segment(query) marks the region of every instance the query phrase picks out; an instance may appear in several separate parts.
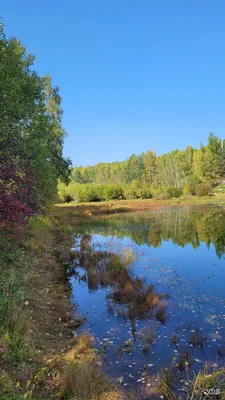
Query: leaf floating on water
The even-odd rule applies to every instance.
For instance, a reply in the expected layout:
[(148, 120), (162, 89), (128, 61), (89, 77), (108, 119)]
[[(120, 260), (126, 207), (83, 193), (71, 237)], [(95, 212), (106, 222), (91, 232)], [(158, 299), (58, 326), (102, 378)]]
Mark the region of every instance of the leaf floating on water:
[(124, 379), (122, 376), (118, 378), (117, 381), (118, 383), (122, 384)]
[(194, 358), (195, 361), (199, 363), (202, 363), (202, 361), (198, 359)]

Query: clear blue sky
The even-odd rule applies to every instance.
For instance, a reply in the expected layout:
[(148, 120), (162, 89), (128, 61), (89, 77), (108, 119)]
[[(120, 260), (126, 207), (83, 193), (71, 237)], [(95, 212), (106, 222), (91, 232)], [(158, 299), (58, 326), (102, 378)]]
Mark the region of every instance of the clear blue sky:
[(0, 12), (3, 18), (6, 33), (11, 36), (17, 36), (36, 56), (36, 68), (40, 74), (49, 73), (53, 76), (53, 83), (59, 85), (63, 101), (64, 116), (63, 121), (68, 136), (65, 142), (64, 154), (71, 157), (74, 165), (84, 165), (124, 159), (132, 154), (152, 149), (159, 154), (178, 148), (182, 149), (188, 144), (198, 148), (201, 141), (205, 144), (210, 131), (225, 138), (225, 0), (219, 0), (41, 0), (35, 1), (21, 0), (2, 2)]

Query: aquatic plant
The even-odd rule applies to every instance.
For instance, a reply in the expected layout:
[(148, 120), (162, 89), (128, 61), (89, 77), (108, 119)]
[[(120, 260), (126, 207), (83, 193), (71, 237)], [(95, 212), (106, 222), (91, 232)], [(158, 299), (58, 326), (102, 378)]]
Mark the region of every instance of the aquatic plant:
[(155, 340), (154, 338), (155, 334), (155, 330), (154, 327), (151, 327), (148, 334), (148, 341), (152, 344), (154, 344)]
[(157, 391), (164, 395), (167, 400), (203, 400), (207, 398), (224, 399), (225, 397), (225, 368), (215, 369), (214, 364), (210, 363), (206, 363), (196, 376), (194, 371), (194, 377), (191, 381), (189, 375), (186, 380), (181, 380), (184, 384), (183, 388), (182, 388), (184, 395), (177, 395), (178, 389), (175, 379), (175, 376), (171, 370), (167, 368), (163, 372), (159, 377), (159, 384), (157, 388)]
[(172, 372), (169, 368), (165, 368), (159, 375), (159, 385), (158, 383), (157, 391), (161, 393), (166, 396), (167, 400), (176, 400), (175, 395), (174, 395), (172, 390), (173, 388), (174, 378)]
[(177, 344), (178, 338), (178, 333), (176, 329), (176, 332), (171, 335), (170, 339), (170, 343), (173, 344)]
[(188, 372), (190, 368), (192, 360), (191, 356), (190, 355), (187, 351), (185, 351), (178, 357), (180, 358), (175, 357), (173, 361), (172, 371), (173, 371), (176, 376), (177, 372), (181, 372), (185, 371)]
[(202, 335), (198, 329), (196, 328), (194, 333), (191, 336), (189, 342), (189, 344), (195, 347), (200, 346), (198, 347), (203, 347), (204, 345), (205, 340), (206, 342), (206, 337)]
[(155, 318), (163, 324), (165, 324), (166, 318), (166, 309), (167, 303), (164, 301), (160, 301), (159, 305), (158, 310), (155, 314)]

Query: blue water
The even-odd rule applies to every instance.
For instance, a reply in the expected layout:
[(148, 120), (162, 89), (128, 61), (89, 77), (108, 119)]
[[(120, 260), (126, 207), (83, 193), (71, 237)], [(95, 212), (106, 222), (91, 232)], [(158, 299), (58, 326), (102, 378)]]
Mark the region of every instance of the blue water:
[[(218, 355), (218, 347), (225, 348), (225, 263), (223, 251), (225, 240), (225, 215), (223, 211), (212, 208), (200, 209), (191, 209), (165, 210), (157, 214), (146, 212), (114, 216), (96, 226), (85, 226), (85, 232), (91, 234), (90, 246), (97, 250), (112, 250), (119, 253), (125, 248), (131, 248), (135, 258), (130, 268), (132, 274), (141, 278), (147, 284), (152, 282), (157, 293), (163, 293), (167, 295), (166, 322), (162, 323), (153, 318), (148, 318), (135, 321), (136, 333), (134, 338), (132, 332), (131, 321), (121, 318), (110, 312), (108, 295), (114, 290), (111, 286), (105, 287), (98, 285), (97, 291), (87, 287), (89, 282), (78, 279), (85, 274), (85, 270), (80, 264), (76, 269), (76, 274), (71, 278), (72, 292), (72, 302), (77, 305), (77, 311), (82, 316), (86, 316), (86, 321), (79, 331), (89, 331), (95, 338), (95, 346), (102, 360), (104, 370), (116, 381), (120, 381), (122, 386), (132, 388), (142, 384), (140, 380), (145, 364), (148, 375), (155, 376), (162, 368), (169, 367), (186, 351), (191, 355), (191, 370), (198, 371), (206, 361), (214, 362), (217, 366), (224, 364), (224, 358)], [(196, 329), (205, 338), (203, 347), (194, 347), (189, 343), (191, 336)], [(143, 350), (143, 344), (144, 332), (154, 326), (154, 344), (148, 344), (148, 349)], [(118, 352), (119, 348), (129, 339), (133, 340), (129, 353)], [(170, 338), (173, 333), (177, 333), (177, 344), (171, 344)], [(76, 237), (74, 248), (78, 250), (81, 236)], [(152, 232), (157, 232), (157, 240)], [(188, 230), (187, 238), (184, 234)], [(138, 240), (134, 240), (137, 235)]]

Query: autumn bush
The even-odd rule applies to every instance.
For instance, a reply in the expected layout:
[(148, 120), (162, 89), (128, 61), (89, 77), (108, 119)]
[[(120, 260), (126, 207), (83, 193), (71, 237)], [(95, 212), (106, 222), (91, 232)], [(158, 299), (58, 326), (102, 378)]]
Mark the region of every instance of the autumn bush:
[(183, 189), (183, 194), (184, 196), (191, 195), (191, 189), (189, 185), (187, 184), (186, 183)]
[(199, 196), (205, 196), (209, 194), (210, 192), (211, 194), (212, 189), (210, 184), (208, 183), (198, 183), (200, 184), (196, 185), (196, 195)]
[(22, 232), (27, 220), (27, 217), (31, 214), (35, 207), (32, 190), (32, 185), (34, 180), (34, 176), (30, 170), (28, 172), (19, 165), (18, 161), (12, 159), (8, 159), (0, 163), (0, 181), (1, 185), (0, 196), (0, 230), (4, 231), (4, 235), (10, 236), (16, 238), (18, 231)]

